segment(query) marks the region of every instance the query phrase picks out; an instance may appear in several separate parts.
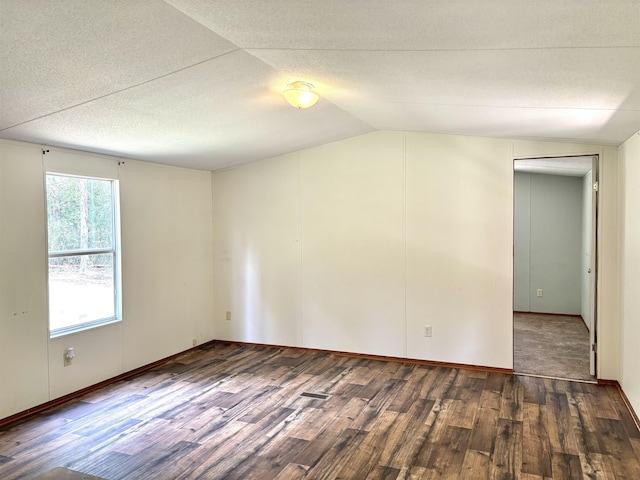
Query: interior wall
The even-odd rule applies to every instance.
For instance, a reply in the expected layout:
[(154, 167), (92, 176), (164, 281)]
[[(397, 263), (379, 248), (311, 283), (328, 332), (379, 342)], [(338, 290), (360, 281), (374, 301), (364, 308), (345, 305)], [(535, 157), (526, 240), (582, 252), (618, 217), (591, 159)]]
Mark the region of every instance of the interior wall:
[[(605, 229), (616, 225), (616, 148), (596, 146), (502, 140), (416, 133), (378, 132), (214, 173), (216, 302), (215, 336), (224, 339), (352, 351), (508, 368), (512, 368), (512, 336), (513, 158), (595, 154), (602, 156), (601, 198)], [(617, 320), (615, 279), (611, 285), (603, 284), (598, 294), (602, 319), (600, 363), (602, 378), (617, 378)], [(601, 278), (608, 282), (616, 271), (616, 235), (602, 234)], [(266, 330), (259, 315), (273, 310)], [(424, 337), (424, 325), (432, 325), (432, 337)]]
[(639, 131), (623, 144), (619, 149), (620, 175), (620, 253), (620, 279), (622, 287), (620, 296), (622, 323), (621, 331), (622, 346), (620, 350), (621, 360), (621, 385), (636, 412), (640, 412), (640, 352), (637, 342), (640, 337), (640, 297), (638, 293), (640, 289), (640, 218), (637, 213), (640, 203), (640, 138)]
[(581, 302), (580, 313), (588, 329), (591, 329), (590, 296), (591, 270), (592, 238), (592, 196), (593, 192), (592, 187), (592, 173), (590, 170), (582, 179), (582, 215), (581, 238), (581, 263), (580, 267), (581, 287)]
[(521, 174), (515, 171), (514, 176), (514, 275), (513, 283), (514, 295), (514, 311), (527, 312), (531, 312), (530, 277), (531, 247), (530, 243), (531, 237), (530, 205), (531, 201), (531, 176), (528, 174)]
[(213, 240), (211, 174), (208, 172), (127, 160), (120, 168), (123, 296), (122, 351), (123, 370), (127, 371), (192, 347), (194, 339), (198, 344), (213, 340), (213, 255), (212, 248)]
[[(47, 251), (43, 156), (39, 146), (15, 142), (0, 141), (0, 419), (138, 367), (190, 348), (195, 338), (199, 343), (213, 339), (212, 203), (211, 173), (50, 148), (46, 158), (47, 164), (57, 157), (59, 167), (68, 173), (89, 174), (108, 167), (119, 178), (121, 194), (123, 321), (51, 340), (48, 334), (47, 299)], [(71, 366), (63, 367), (63, 350), (74, 346), (76, 356)]]
[(303, 345), (307, 347), (406, 357), (404, 295), (403, 199), (404, 183), (403, 134), (380, 132), (363, 137), (358, 137), (300, 152), (301, 176), (300, 187), (302, 230), (302, 319)]
[(619, 355), (621, 342), (618, 294), (619, 277), (618, 260), (618, 155), (616, 147), (604, 147), (600, 156), (599, 181), (598, 231), (597, 272), (597, 322), (596, 326), (597, 334), (597, 368), (598, 378), (619, 380), (620, 376), (620, 359)]
[[(578, 177), (515, 172), (514, 213), (514, 310), (548, 313), (579, 315), (581, 311), (582, 211), (582, 179)], [(542, 289), (542, 297), (537, 296), (537, 289)]]
[[(513, 179), (510, 141), (446, 135), (406, 133), (406, 273), (407, 357), (457, 363), (512, 368), (512, 274), (513, 270), (512, 255), (513, 240), (512, 217)], [(433, 337), (424, 337), (423, 331), (425, 325), (432, 325)]]
[[(254, 284), (271, 284), (280, 297), (300, 291), (300, 309), (296, 316), (292, 307), (287, 310), (280, 331), (301, 332), (301, 338), (286, 337), (287, 345), (309, 347), (511, 368), (511, 194), (510, 143), (506, 141), (439, 135), (378, 132), (229, 170), (214, 173), (216, 216), (216, 270), (221, 276), (218, 304), (228, 304), (233, 311), (229, 323), (221, 306), (216, 313), (216, 335), (226, 339), (269, 343), (254, 325), (257, 318), (244, 312), (258, 312), (280, 304), (262, 295), (245, 295), (253, 290), (244, 273), (246, 244), (263, 245), (270, 231), (277, 230), (278, 244), (271, 262), (252, 255), (256, 263)], [(276, 271), (281, 256), (287, 257), (286, 265), (295, 258), (297, 267)], [(422, 334), (427, 323), (434, 329), (431, 339)], [(294, 173), (299, 171), (299, 184), (294, 186)], [(261, 184), (257, 194), (249, 186)]]
[(46, 275), (47, 263), (47, 247), (45, 234), (44, 185), (41, 151), (37, 145), (7, 144), (0, 142), (0, 402), (0, 418), (45, 402), (49, 399), (48, 358), (47, 287)]
[[(302, 164), (320, 171), (326, 154), (309, 155), (309, 151), (342, 152), (342, 142), (216, 173), (198, 172), (126, 160), (129, 174), (120, 169), (121, 189), (130, 199), (122, 210), (132, 235), (123, 234), (124, 322), (85, 334), (66, 336), (84, 355), (71, 367), (59, 369), (64, 344), (54, 345), (48, 340), (46, 313), (46, 256), (43, 173), (40, 146), (1, 141), (0, 154), (0, 416), (10, 415), (111, 375), (112, 371), (93, 370), (99, 358), (107, 358), (117, 373), (191, 347), (191, 340), (202, 331), (201, 343), (214, 337), (210, 322), (215, 310), (215, 328), (224, 328), (227, 308), (236, 313), (239, 304), (255, 312), (279, 302), (268, 327), (249, 337), (246, 317), (233, 313), (225, 334), (231, 339), (305, 345), (304, 322), (314, 322), (313, 305), (316, 296), (306, 295), (303, 309), (302, 278), (314, 283), (317, 274), (304, 273), (305, 245), (301, 242), (305, 215), (303, 199)], [(354, 192), (367, 192), (367, 185), (396, 185), (393, 175), (388, 183), (378, 177), (397, 171), (392, 161), (375, 160), (373, 172), (359, 178), (368, 156), (375, 158), (381, 143), (403, 161), (402, 199), (403, 299), (393, 290), (390, 295), (394, 312), (389, 318), (376, 317), (376, 336), (385, 331), (384, 321), (400, 327), (405, 339), (405, 356), (511, 368), (512, 249), (512, 158), (596, 154), (601, 155), (600, 190), (598, 324), (600, 378), (618, 379), (620, 365), (625, 366), (625, 385), (638, 385), (629, 351), (620, 354), (618, 308), (628, 308), (625, 327), (638, 312), (618, 298), (617, 284), (627, 278), (618, 275), (617, 149), (613, 147), (483, 139), (457, 136), (379, 132), (347, 141), (345, 161), (354, 161), (354, 167), (335, 165), (331, 167), (339, 176), (335, 189), (363, 182)], [(328, 175), (316, 193), (316, 218), (328, 218), (343, 203), (330, 199), (331, 213), (323, 212), (322, 194), (343, 195), (350, 201), (348, 218), (364, 243), (367, 229), (378, 234), (389, 224), (388, 245), (379, 243), (371, 250), (385, 253), (376, 267), (382, 275), (397, 259), (397, 206), (385, 206), (382, 225), (372, 225), (375, 215), (356, 216), (367, 208), (367, 200), (348, 199), (348, 193), (334, 192)], [(374, 280), (361, 286), (343, 283), (344, 288), (359, 289), (357, 306), (335, 302), (337, 312), (354, 312), (364, 318), (382, 303), (375, 300), (381, 282)], [(340, 246), (340, 242), (332, 244), (343, 251), (330, 253), (326, 273), (318, 271), (318, 278), (326, 284), (338, 262), (350, 260), (346, 253), (364, 244)], [(367, 339), (368, 331), (351, 331), (371, 354), (384, 341)], [(220, 216), (222, 202), (232, 205), (246, 197), (243, 212)], [(255, 245), (260, 254), (251, 262), (242, 261), (243, 242)], [(453, 272), (446, 272), (444, 263), (431, 270), (428, 259), (453, 258)], [(211, 257), (212, 228), (212, 184), (215, 188), (215, 258)], [(267, 279), (259, 298), (247, 279)], [(427, 321), (433, 325), (433, 337), (415, 337)], [(438, 271), (445, 273), (442, 299), (428, 289), (440, 288)], [(330, 301), (348, 298), (349, 294), (320, 292)], [(438, 341), (456, 342), (439, 357)], [(454, 317), (460, 311), (462, 321), (451, 325), (439, 319)], [(325, 336), (323, 348), (335, 348), (332, 336)], [(77, 166), (97, 157), (81, 154)], [(395, 286), (397, 267), (392, 265), (390, 285)], [(420, 297), (427, 293), (435, 303), (427, 306)], [(250, 194), (255, 185), (264, 188), (254, 199)], [(67, 377), (52, 376), (51, 390), (48, 376), (52, 369)], [(470, 205), (477, 222), (462, 210)], [(217, 277), (215, 287), (212, 275), (221, 267), (223, 273)], [(461, 179), (452, 174), (458, 169), (468, 177)], [(215, 292), (218, 304), (214, 310), (211, 292)], [(476, 231), (481, 231), (480, 242), (473, 242)], [(397, 194), (384, 197), (397, 203)], [(283, 266), (277, 255), (292, 263)], [(300, 246), (286, 250), (289, 241)], [(352, 322), (348, 315), (340, 316), (343, 322)], [(465, 284), (467, 276), (478, 281)], [(478, 188), (469, 190), (478, 178)], [(123, 332), (128, 321), (132, 330)], [(464, 228), (471, 221), (473, 231)], [(452, 215), (444, 213), (452, 205)]]
[[(303, 345), (300, 321), (300, 262), (301, 246), (300, 239), (299, 170), (298, 153), (277, 158), (248, 164), (242, 167), (218, 172), (212, 177), (215, 195), (214, 209), (215, 227), (214, 233), (215, 267), (215, 331), (217, 339), (241, 339), (252, 342), (291, 346)], [(227, 311), (231, 317), (227, 321)]]

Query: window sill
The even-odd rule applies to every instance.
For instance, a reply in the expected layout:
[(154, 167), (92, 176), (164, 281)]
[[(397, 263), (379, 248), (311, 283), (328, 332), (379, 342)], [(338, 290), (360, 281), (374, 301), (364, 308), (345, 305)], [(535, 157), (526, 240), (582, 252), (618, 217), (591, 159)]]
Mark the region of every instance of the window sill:
[(63, 337), (84, 332), (95, 329), (122, 322), (122, 319), (118, 318), (110, 318), (107, 319), (96, 321), (89, 323), (73, 326), (63, 328), (58, 330), (50, 331), (50, 339), (54, 339)]

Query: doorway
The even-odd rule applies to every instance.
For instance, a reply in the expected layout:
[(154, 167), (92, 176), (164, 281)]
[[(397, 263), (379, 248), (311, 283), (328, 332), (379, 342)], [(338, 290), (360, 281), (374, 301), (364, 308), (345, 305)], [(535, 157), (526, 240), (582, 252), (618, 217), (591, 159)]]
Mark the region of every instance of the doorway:
[(594, 381), (596, 377), (596, 313), (597, 257), (598, 155), (584, 156), (514, 159), (514, 317), (514, 373), (587, 381)]

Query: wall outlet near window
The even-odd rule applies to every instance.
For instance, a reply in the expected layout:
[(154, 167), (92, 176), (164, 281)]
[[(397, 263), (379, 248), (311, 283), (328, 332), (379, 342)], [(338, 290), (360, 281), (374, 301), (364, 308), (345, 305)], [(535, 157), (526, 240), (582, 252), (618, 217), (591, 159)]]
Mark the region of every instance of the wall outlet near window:
[(537, 297), (543, 297), (543, 289), (537, 289)]
[(424, 337), (431, 337), (432, 335), (432, 326), (430, 325), (425, 325), (424, 328)]
[(70, 347), (72, 348), (67, 348), (63, 353), (64, 365), (65, 367), (71, 365), (74, 357), (75, 357), (74, 348)]
[(226, 321), (231, 321), (231, 311), (226, 311)]

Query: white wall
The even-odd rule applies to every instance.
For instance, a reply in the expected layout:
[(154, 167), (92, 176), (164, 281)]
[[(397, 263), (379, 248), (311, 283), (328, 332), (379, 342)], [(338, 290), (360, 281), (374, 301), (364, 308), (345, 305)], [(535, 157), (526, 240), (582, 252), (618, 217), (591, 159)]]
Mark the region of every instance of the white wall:
[(636, 412), (640, 412), (640, 350), (637, 343), (640, 338), (640, 272), (640, 217), (638, 213), (640, 206), (640, 131), (623, 144), (619, 149), (620, 175), (620, 253), (620, 282), (622, 286), (619, 299), (622, 318), (621, 336), (622, 340), (621, 357), (621, 384), (623, 389), (633, 406)]
[(213, 241), (211, 173), (127, 160), (120, 170), (123, 289), (123, 310), (126, 321), (122, 324), (123, 369), (127, 371), (191, 347), (193, 338), (202, 343), (213, 339), (213, 298), (212, 245)]
[[(259, 311), (282, 311), (281, 332), (298, 332), (296, 336), (283, 333), (279, 343), (290, 345), (511, 368), (511, 191), (510, 142), (440, 135), (378, 132), (213, 174), (215, 198), (216, 266), (219, 303), (216, 319), (216, 335), (228, 339), (271, 343), (267, 335), (260, 335)], [(278, 238), (266, 257), (247, 252), (262, 251), (270, 235)], [(271, 294), (246, 295), (265, 283), (271, 285)], [(254, 275), (246, 278), (246, 255), (251, 255)], [(424, 324), (433, 325), (433, 338), (423, 337)], [(232, 322), (224, 320), (223, 303), (232, 311)], [(301, 297), (299, 313), (294, 307), (297, 291)]]
[[(508, 368), (512, 368), (512, 247), (513, 158), (585, 154), (601, 154), (604, 179), (601, 191), (604, 211), (616, 221), (616, 149), (596, 146), (514, 141), (402, 132), (378, 132), (214, 173), (216, 302), (215, 331), (218, 338), (368, 353)], [(601, 287), (601, 378), (617, 378), (617, 325), (615, 280), (612, 289), (606, 284)], [(616, 234), (603, 236), (601, 274), (607, 281), (616, 270)], [(424, 324), (433, 326), (433, 337), (423, 337)], [(225, 321), (225, 311), (232, 311), (232, 321)], [(605, 228), (611, 228), (611, 219), (606, 219)]]
[[(215, 331), (217, 339), (242, 339), (246, 341), (293, 346), (302, 344), (302, 332), (298, 321), (300, 313), (300, 221), (298, 191), (298, 154), (248, 164), (242, 168), (218, 172), (213, 177), (215, 196), (214, 208), (215, 228)], [(231, 321), (226, 320), (226, 311), (231, 312)]]
[[(47, 303), (47, 259), (43, 161), (40, 146), (1, 140), (0, 150), (0, 418), (10, 415), (189, 348), (195, 338), (201, 343), (213, 339), (212, 205), (211, 173), (125, 160), (124, 165), (118, 166), (118, 159), (52, 148), (45, 158), (48, 165), (55, 164), (67, 171), (88, 174), (104, 168), (114, 172), (120, 181), (122, 228), (123, 312), (122, 322), (50, 340), (48, 334)], [(63, 367), (62, 351), (68, 346), (74, 346), (76, 357), (71, 367)]]
[(618, 155), (616, 147), (604, 147), (600, 154), (599, 187), (598, 256), (597, 316), (597, 332), (598, 348), (597, 367), (598, 378), (619, 380), (620, 376), (620, 359), (619, 355), (621, 342), (618, 291), (619, 278), (618, 259)]
[[(512, 158), (592, 154), (600, 154), (600, 239), (598, 304), (599, 378), (618, 379), (621, 362), (625, 373), (624, 381), (638, 405), (637, 359), (632, 348), (620, 354), (618, 308), (625, 308), (625, 332), (637, 333), (635, 297), (619, 302), (617, 287), (619, 281), (634, 292), (637, 269), (618, 276), (617, 148), (396, 132), (379, 132), (213, 174), (193, 171), (126, 160), (118, 172), (122, 191), (124, 322), (49, 342), (46, 315), (46, 255), (42, 158), (39, 146), (0, 141), (0, 418), (192, 346), (192, 337), (203, 343), (213, 337), (212, 316), (218, 338), (357, 351), (508, 368), (512, 366)], [(72, 345), (79, 354), (72, 367), (62, 368), (62, 350)], [(624, 154), (636, 163), (638, 146), (635, 137)], [(96, 161), (96, 157), (77, 153), (76, 166)], [(421, 336), (423, 325), (433, 324), (433, 338)], [(629, 193), (619, 200), (636, 204), (638, 199)], [(215, 219), (215, 250), (212, 256), (212, 215)], [(215, 216), (212, 211), (212, 184), (215, 188)], [(629, 259), (638, 260), (626, 241)], [(232, 311), (232, 321), (225, 321), (225, 311)], [(626, 239), (638, 239), (625, 230)]]
[[(576, 177), (515, 172), (514, 213), (514, 310), (535, 312), (578, 315), (581, 311), (581, 278), (582, 228), (582, 179)], [(543, 289), (543, 297), (537, 297), (537, 289)]]
[[(406, 137), (406, 250), (407, 357), (438, 361), (512, 368), (512, 195), (513, 185), (510, 141), (457, 136), (408, 133)], [(425, 324), (433, 324), (433, 337), (425, 338), (422, 331)]]
[(590, 272), (591, 264), (592, 238), (592, 173), (590, 170), (582, 179), (582, 215), (581, 238), (581, 264), (580, 268), (581, 286), (581, 302), (580, 313), (588, 329), (591, 329), (590, 310), (590, 290), (591, 276)]
[(302, 207), (302, 319), (303, 345), (308, 347), (405, 357), (403, 206), (404, 184), (403, 133), (380, 132), (308, 150), (300, 153), (301, 174), (300, 193)]
[(16, 144), (5, 144), (0, 142), (0, 418), (21, 411), (49, 400), (48, 361), (47, 286), (45, 273), (47, 268), (47, 248), (45, 236), (44, 183), (40, 148), (32, 145)]
[[(402, 356), (405, 350), (403, 271), (404, 249), (399, 241), (403, 232), (403, 134), (379, 133), (214, 173), (215, 209), (216, 337), (226, 339)], [(231, 311), (232, 321), (225, 321), (225, 311)]]

